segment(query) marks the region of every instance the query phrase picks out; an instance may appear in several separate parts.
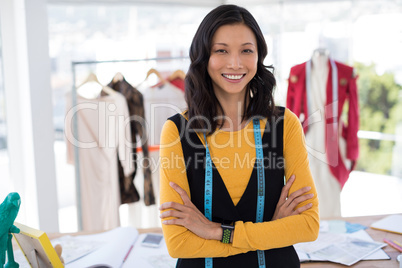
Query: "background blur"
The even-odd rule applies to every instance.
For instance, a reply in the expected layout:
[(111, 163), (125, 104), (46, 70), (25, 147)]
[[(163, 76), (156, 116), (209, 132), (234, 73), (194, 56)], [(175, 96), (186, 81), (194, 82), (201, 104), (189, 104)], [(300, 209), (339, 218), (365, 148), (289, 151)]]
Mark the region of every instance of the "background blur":
[[(103, 61), (187, 56), (191, 41), (199, 24), (205, 15), (222, 1), (207, 1), (201, 4), (196, 1), (152, 1), (152, 5), (141, 1), (34, 0), (44, 9), (32, 8), (33, 4), (22, 0), (15, 1), (1, 0), (0, 67), (0, 199), (4, 198), (11, 190), (25, 193), (23, 203), (39, 204), (42, 197), (55, 206), (59, 217), (53, 225), (48, 227), (42, 224), (41, 229), (58, 229), (63, 232), (76, 231), (75, 177), (74, 167), (66, 163), (66, 147), (64, 139), (65, 94), (73, 89), (72, 61)], [(315, 48), (324, 47), (330, 51), (330, 56), (336, 60), (354, 66), (359, 77), (358, 82), (360, 113), (360, 159), (342, 193), (342, 216), (355, 216), (394, 213), (402, 213), (402, 14), (402, 1), (398, 0), (303, 1), (244, 1), (223, 1), (238, 4), (247, 8), (256, 18), (265, 36), (269, 50), (265, 63), (274, 66), (277, 80), (276, 99), (279, 105), (285, 105), (288, 75), (291, 67), (310, 59)], [(37, 181), (45, 179), (38, 174), (40, 168), (35, 160), (42, 157), (35, 152), (41, 151), (41, 130), (35, 130), (36, 120), (45, 122), (47, 117), (38, 116), (23, 125), (33, 128), (32, 133), (11, 126), (26, 114), (38, 115), (41, 108), (32, 106), (30, 111), (22, 112), (16, 117), (10, 114), (16, 106), (15, 102), (21, 100), (21, 109), (24, 109), (25, 97), (35, 95), (35, 88), (29, 89), (30, 95), (13, 95), (7, 92), (15, 89), (7, 88), (7, 68), (3, 46), (11, 34), (16, 34), (15, 51), (26, 51), (28, 56), (14, 59), (19, 66), (24, 66), (24, 58), (28, 63), (24, 70), (32, 80), (33, 69), (38, 72), (48, 72), (50, 80), (49, 97), (51, 111), (44, 114), (53, 118), (46, 124), (53, 128), (51, 159), (48, 163), (54, 174), (49, 180), (55, 182), (53, 186), (47, 182), (41, 184)], [(143, 61), (124, 63), (78, 65), (75, 69), (77, 85), (91, 72), (95, 72), (101, 83), (107, 84), (118, 71), (134, 86), (142, 82), (151, 67), (163, 72), (178, 69), (187, 70), (189, 62), (186, 58), (168, 61)], [(45, 69), (33, 65), (35, 52), (30, 51), (31, 41), (36, 38), (47, 41), (37, 47), (47, 47), (48, 58), (43, 58)], [(30, 154), (13, 154), (9, 141), (16, 135), (23, 139), (34, 136), (20, 151), (31, 147)], [(17, 14), (25, 4), (25, 27), (13, 22), (15, 33), (8, 33), (10, 26), (7, 12)], [(33, 213), (34, 209), (20, 210), (21, 221), (40, 225), (40, 208), (36, 208), (39, 213)], [(29, 21), (35, 19), (35, 11), (43, 20), (41, 27), (31, 28), (39, 34), (26, 30), (25, 37), (19, 37), (18, 27), (30, 28)], [(129, 224), (126, 211), (123, 205), (121, 209), (122, 224)], [(26, 80), (18, 75), (13, 83), (17, 87)], [(149, 227), (146, 221), (135, 221), (136, 227)], [(27, 189), (35, 189), (37, 194), (31, 195)], [(41, 190), (44, 185), (50, 185), (48, 190)], [(142, 180), (136, 177), (136, 184)], [(50, 142), (48, 138), (43, 142)]]

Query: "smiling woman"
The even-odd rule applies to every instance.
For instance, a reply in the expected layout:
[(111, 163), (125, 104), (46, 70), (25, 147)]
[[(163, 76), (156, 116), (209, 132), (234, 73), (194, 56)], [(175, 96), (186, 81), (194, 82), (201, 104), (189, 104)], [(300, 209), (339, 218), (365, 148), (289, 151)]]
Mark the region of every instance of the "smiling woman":
[[(189, 118), (193, 118), (190, 123), (193, 128), (210, 128), (213, 132), (217, 127), (222, 128), (227, 120), (216, 120), (216, 116), (224, 117), (228, 114), (230, 123), (236, 124), (236, 128), (242, 127), (241, 122), (250, 117), (257, 114), (267, 117), (274, 115), (275, 111), (274, 106), (273, 91), (275, 84), (275, 78), (263, 63), (268, 51), (264, 37), (256, 21), (248, 11), (240, 12), (221, 7), (208, 14), (200, 25), (193, 39), (190, 49), (191, 64), (186, 76), (186, 99), (189, 108), (188, 112)], [(231, 86), (231, 90), (243, 93), (237, 95), (235, 105), (236, 110), (228, 110), (229, 106), (223, 108), (225, 100), (221, 95), (224, 91), (217, 90), (217, 86), (227, 90), (228, 86), (224, 86), (224, 82)], [(244, 75), (241, 79), (233, 79), (237, 75)], [(243, 94), (246, 90), (250, 90), (250, 94)], [(251, 94), (256, 98), (249, 98)], [(242, 109), (237, 109), (240, 104)], [(205, 119), (210, 123), (205, 123)]]
[(275, 106), (273, 98), (275, 78), (263, 63), (268, 51), (264, 38), (257, 23), (248, 11), (235, 5), (222, 5), (213, 10), (204, 18), (195, 35), (190, 50), (191, 65), (186, 77), (186, 97), (188, 111), (169, 118), (162, 131), (159, 157), (164, 160), (175, 159), (179, 160), (161, 167), (161, 178), (160, 207), (165, 239), (170, 255), (179, 259), (176, 267), (267, 267), (300, 267), (299, 260), (292, 244), (315, 240), (318, 234), (319, 224), (317, 195), (309, 168), (301, 125), (296, 116), (285, 108)]
[[(242, 102), (249, 83), (254, 77), (257, 71), (257, 63), (258, 59), (257, 42), (255, 36), (250, 28), (242, 23), (222, 26), (216, 31), (212, 40), (212, 44), (211, 53), (208, 64), (208, 73), (212, 80), (213, 90), (220, 104), (226, 107), (225, 111), (230, 112), (227, 102)], [(236, 123), (233, 127), (237, 128), (240, 124)], [(241, 114), (238, 123), (242, 122)], [(237, 109), (237, 107), (231, 107)]]

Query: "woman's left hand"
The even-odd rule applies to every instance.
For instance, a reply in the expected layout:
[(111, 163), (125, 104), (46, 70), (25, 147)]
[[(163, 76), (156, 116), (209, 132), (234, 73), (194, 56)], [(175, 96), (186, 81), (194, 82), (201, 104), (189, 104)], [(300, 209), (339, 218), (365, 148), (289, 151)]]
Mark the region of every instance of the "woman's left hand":
[(174, 219), (165, 220), (161, 223), (168, 225), (178, 225), (182, 226), (186, 228), (198, 236), (205, 239), (212, 240), (221, 240), (222, 232), (221, 225), (217, 223), (211, 221), (206, 218), (191, 201), (185, 190), (173, 182), (169, 182), (170, 186), (180, 195), (183, 202), (183, 204), (178, 203), (174, 202), (167, 202), (162, 204), (159, 208), (161, 210), (167, 210), (160, 214), (160, 218), (164, 219), (170, 217), (174, 217)]
[(314, 194), (306, 194), (311, 188), (310, 186), (304, 187), (294, 192), (288, 196), (290, 188), (296, 178), (295, 175), (292, 175), (286, 184), (282, 189), (281, 195), (278, 201), (272, 220), (283, 218), (288, 216), (297, 215), (311, 208), (313, 203), (309, 203), (303, 206), (296, 209), (297, 206), (301, 203), (314, 197)]

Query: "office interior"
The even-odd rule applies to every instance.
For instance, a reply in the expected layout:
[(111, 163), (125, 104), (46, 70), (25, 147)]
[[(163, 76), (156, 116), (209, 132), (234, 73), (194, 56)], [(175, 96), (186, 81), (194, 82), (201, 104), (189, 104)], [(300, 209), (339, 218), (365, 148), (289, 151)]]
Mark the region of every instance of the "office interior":
[[(300, 0), (242, 0), (230, 1), (156, 0), (152, 1), (132, 0), (0, 0), (0, 200), (10, 192), (19, 192), (22, 201), (17, 221), (48, 232), (75, 232), (80, 231), (77, 194), (77, 168), (68, 162), (64, 127), (66, 116), (66, 94), (75, 93), (76, 87), (85, 80), (89, 73), (94, 73), (102, 84), (107, 85), (119, 71), (132, 86), (141, 85), (150, 69), (155, 69), (165, 76), (176, 70), (186, 71), (189, 65), (188, 52), (191, 41), (200, 22), (209, 11), (220, 4), (235, 4), (246, 7), (256, 18), (265, 36), (269, 50), (265, 63), (274, 66), (278, 85), (275, 94), (276, 103), (285, 107), (290, 67), (309, 60), (316, 48), (325, 48), (333, 59), (354, 67), (358, 77), (360, 124), (358, 135), (361, 154), (341, 193), (341, 212), (343, 217), (402, 213), (402, 50), (402, 0)], [(143, 180), (144, 175), (139, 168), (134, 182), (141, 199), (131, 204), (122, 204), (119, 209), (121, 225), (139, 228), (160, 227), (157, 204), (149, 206), (144, 205)], [(158, 195), (157, 168), (154, 168), (154, 194)], [(156, 84), (159, 79), (154, 75), (145, 83)], [(157, 160), (157, 149), (150, 152)]]

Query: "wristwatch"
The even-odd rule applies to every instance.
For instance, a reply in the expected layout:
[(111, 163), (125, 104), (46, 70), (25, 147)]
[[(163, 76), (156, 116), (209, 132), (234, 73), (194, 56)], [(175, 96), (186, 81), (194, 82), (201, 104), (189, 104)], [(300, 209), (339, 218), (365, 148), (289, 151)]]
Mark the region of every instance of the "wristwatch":
[(234, 226), (230, 225), (221, 224), (222, 231), (222, 237), (221, 242), (226, 244), (230, 243), (230, 239), (233, 231), (234, 231)]

